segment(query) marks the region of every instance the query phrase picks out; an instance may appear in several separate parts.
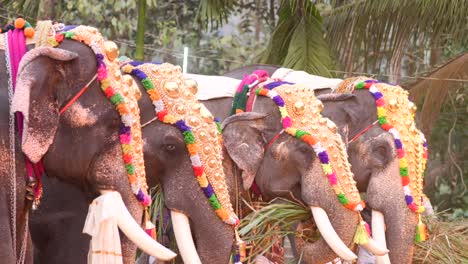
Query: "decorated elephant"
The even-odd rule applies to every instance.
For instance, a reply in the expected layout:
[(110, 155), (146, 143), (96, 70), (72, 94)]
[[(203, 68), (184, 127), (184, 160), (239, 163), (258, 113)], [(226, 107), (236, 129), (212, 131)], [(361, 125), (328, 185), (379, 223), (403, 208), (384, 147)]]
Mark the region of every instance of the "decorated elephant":
[[(81, 26), (74, 29), (71, 34), (60, 33), (56, 37), (58, 48), (42, 47), (31, 50), (24, 56), (18, 68), (18, 78), (10, 112), (21, 112), (24, 116), (21, 149), (33, 164), (42, 161), (48, 175), (87, 189), (93, 193), (102, 195), (91, 204), (86, 227), (88, 233), (98, 237), (107, 231), (102, 229), (103, 225), (98, 216), (100, 210), (109, 212), (110, 207), (115, 220), (109, 223), (109, 233), (115, 232), (118, 226), (124, 234), (122, 250), (119, 245), (112, 252), (107, 251), (105, 246), (93, 240), (89, 256), (95, 260), (122, 256), (124, 263), (132, 263), (137, 249), (132, 241), (144, 251), (167, 260), (174, 258), (175, 254), (152, 239), (141, 229), (135, 219), (142, 219), (144, 206), (148, 206), (150, 198), (146, 193), (146, 184), (139, 116), (139, 111), (136, 101), (136, 94), (133, 88), (124, 83), (112, 50), (100, 35), (96, 29)], [(65, 39), (70, 38), (82, 41), (87, 44)]]
[[(407, 92), (401, 88), (371, 81), (364, 82), (366, 78), (344, 80), (343, 82), (334, 80), (318, 83), (315, 87), (320, 89), (328, 87), (339, 92), (320, 95), (316, 96), (324, 103), (323, 115), (335, 122), (347, 144), (349, 158), (359, 191), (367, 194), (366, 199), (372, 210), (372, 227), (373, 235), (378, 242), (385, 245), (387, 240), (390, 252), (388, 256), (378, 257), (379, 261), (399, 263), (410, 263), (414, 246), (415, 232), (417, 241), (425, 240), (425, 226), (421, 222), (419, 214), (423, 211), (422, 198), (422, 176), (427, 156), (427, 147), (424, 137), (415, 126), (414, 119), (415, 106), (407, 99)], [(306, 77), (301, 73), (296, 73), (282, 69), (278, 71), (268, 68), (272, 75), (278, 77), (278, 72), (281, 77), (293, 82), (304, 82), (311, 86), (314, 77)], [(244, 72), (239, 69), (225, 75), (240, 78), (259, 66), (246, 67)], [(402, 145), (406, 147), (408, 153), (406, 158)], [(215, 99), (221, 101), (230, 101), (226, 98)], [(389, 124), (396, 124), (394, 130)], [(353, 89), (359, 84), (361, 89)], [(355, 91), (352, 93), (344, 91)]]

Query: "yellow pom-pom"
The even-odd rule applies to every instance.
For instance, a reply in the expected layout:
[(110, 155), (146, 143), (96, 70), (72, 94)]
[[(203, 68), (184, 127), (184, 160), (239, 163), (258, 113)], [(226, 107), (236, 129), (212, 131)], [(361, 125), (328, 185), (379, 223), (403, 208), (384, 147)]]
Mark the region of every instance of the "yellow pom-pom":
[(208, 181), (205, 174), (201, 175), (203, 176), (197, 177), (197, 179), (199, 183), (200, 187), (204, 188), (208, 186)]
[(24, 29), (24, 34), (27, 38), (31, 38), (34, 37), (35, 31), (32, 27), (28, 27)]
[(399, 161), (399, 167), (402, 168), (408, 167), (407, 161), (406, 158), (401, 158)]
[(24, 28), (26, 21), (22, 18), (17, 18), (14, 23), (15, 27), (15, 28), (20, 29)]
[(386, 116), (386, 111), (384, 107), (377, 107), (377, 114), (379, 117), (384, 116)]

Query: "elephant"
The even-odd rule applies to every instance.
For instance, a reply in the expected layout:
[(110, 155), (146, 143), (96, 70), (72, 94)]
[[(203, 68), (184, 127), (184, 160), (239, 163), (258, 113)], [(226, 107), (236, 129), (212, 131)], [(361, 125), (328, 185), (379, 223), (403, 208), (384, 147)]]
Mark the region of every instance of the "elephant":
[[(24, 130), (21, 151), (34, 163), (42, 159), (48, 175), (88, 191), (95, 196), (100, 193), (108, 193), (110, 189), (119, 192), (128, 209), (123, 206), (117, 208), (122, 211), (117, 217), (119, 226), (127, 236), (122, 238), (122, 255), (124, 263), (133, 263), (136, 251), (135, 244), (149, 253), (166, 260), (173, 258), (175, 254), (154, 241), (139, 227), (134, 219), (142, 219), (143, 210), (134, 195), (128, 180), (119, 140), (120, 116), (105, 97), (98, 84), (93, 78), (97, 71), (96, 56), (91, 48), (77, 41), (63, 40), (58, 48), (44, 47), (33, 49), (24, 56), (20, 64), (16, 88), (11, 111), (19, 111), (25, 115)], [(79, 97), (63, 115), (59, 112), (87, 82), (89, 89)]]

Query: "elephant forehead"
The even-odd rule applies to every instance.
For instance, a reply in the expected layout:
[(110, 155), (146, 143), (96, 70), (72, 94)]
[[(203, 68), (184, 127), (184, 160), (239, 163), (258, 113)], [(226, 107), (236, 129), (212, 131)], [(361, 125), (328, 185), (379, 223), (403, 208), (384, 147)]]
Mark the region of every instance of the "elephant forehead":
[(341, 190), (350, 202), (356, 204), (362, 201), (356, 186), (346, 150), (343, 140), (339, 134), (335, 123), (321, 115), (323, 104), (315, 96), (313, 90), (307, 87), (299, 85), (283, 85), (274, 89), (281, 97), (284, 101), (286, 110), (291, 120), (291, 126), (298, 130), (304, 131), (314, 136), (325, 150), (328, 155), (329, 163), (336, 174), (337, 184)]

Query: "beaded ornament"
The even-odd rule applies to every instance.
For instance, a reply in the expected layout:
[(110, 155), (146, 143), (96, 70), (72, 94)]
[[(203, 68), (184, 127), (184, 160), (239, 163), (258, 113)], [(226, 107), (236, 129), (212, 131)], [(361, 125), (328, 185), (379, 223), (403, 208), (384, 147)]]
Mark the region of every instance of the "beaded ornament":
[(84, 26), (77, 26), (68, 31), (57, 34), (50, 42), (54, 46), (58, 46), (65, 38), (82, 42), (90, 47), (96, 55), (98, 69), (97, 78), (106, 97), (111, 101), (121, 117), (121, 123), (119, 131), (119, 137), (123, 154), (123, 160), (132, 191), (139, 202), (146, 208), (150, 205), (151, 199), (147, 192), (147, 188), (143, 156), (143, 145), (141, 133), (140, 115), (135, 91), (123, 83), (122, 76), (119, 69), (118, 58), (118, 50), (115, 44), (109, 41), (105, 41), (96, 28)]
[(418, 214), (419, 223), (417, 227), (415, 240), (419, 242), (427, 240), (426, 226), (422, 223), (420, 213), (424, 212), (423, 199), (423, 179), (428, 156), (427, 143), (423, 133), (416, 128), (414, 117), (416, 110), (416, 106), (408, 98), (408, 92), (400, 87), (361, 77), (346, 79), (336, 90), (337, 93), (347, 93), (352, 92), (356, 89), (365, 89), (369, 91), (375, 99), (378, 121), (381, 127), (392, 135), (397, 152), (399, 161), (399, 168), (406, 204), (412, 211)]

